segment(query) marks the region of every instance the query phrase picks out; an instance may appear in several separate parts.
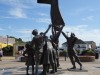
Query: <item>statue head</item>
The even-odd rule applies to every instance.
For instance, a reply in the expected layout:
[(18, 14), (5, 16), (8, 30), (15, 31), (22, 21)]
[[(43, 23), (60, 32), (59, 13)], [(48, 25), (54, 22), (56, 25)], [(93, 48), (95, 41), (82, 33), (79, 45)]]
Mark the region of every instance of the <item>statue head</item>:
[(29, 48), (30, 46), (29, 42), (28, 44), (27, 42), (25, 45), (26, 48)]
[(53, 39), (53, 35), (50, 35), (50, 39)]
[(40, 32), (40, 35), (43, 36), (45, 34), (42, 32)]
[(73, 33), (72, 32), (70, 36), (72, 37), (75, 37), (75, 34)]
[(37, 35), (38, 34), (38, 30), (36, 29), (35, 28), (32, 32), (33, 35)]

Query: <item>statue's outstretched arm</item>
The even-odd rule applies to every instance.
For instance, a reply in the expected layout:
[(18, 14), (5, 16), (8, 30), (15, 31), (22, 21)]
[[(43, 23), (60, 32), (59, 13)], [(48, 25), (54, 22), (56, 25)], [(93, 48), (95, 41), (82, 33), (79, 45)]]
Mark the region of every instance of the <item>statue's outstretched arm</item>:
[(52, 25), (49, 25), (48, 29), (44, 32), (44, 35), (46, 35), (49, 30), (50, 29)]
[(68, 36), (62, 31), (63, 36), (68, 40)]

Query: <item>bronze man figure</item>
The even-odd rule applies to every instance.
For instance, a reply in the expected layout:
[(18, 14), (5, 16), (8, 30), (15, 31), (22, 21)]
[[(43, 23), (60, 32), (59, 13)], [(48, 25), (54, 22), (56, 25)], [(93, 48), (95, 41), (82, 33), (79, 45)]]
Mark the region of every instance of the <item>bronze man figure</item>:
[[(75, 43), (78, 39), (77, 36), (76, 38), (74, 33), (71, 33), (71, 36), (69, 38), (63, 31), (62, 33), (65, 38), (66, 38), (68, 46), (68, 55), (70, 59), (73, 66), (73, 67), (69, 69), (76, 69), (75, 62), (76, 61), (80, 66), (80, 70), (82, 70), (82, 64), (80, 62), (79, 58), (78, 58), (76, 53), (73, 47), (74, 47)], [(75, 60), (74, 61), (74, 59), (75, 59)]]
[[(60, 35), (59, 33), (60, 33), (59, 29), (62, 30), (63, 26), (66, 24), (64, 23), (63, 19), (60, 13), (60, 15), (59, 6), (58, 6), (58, 0), (37, 0), (38, 3), (50, 4), (51, 5), (51, 11), (50, 11), (50, 15), (51, 15), (51, 24), (52, 24), (52, 34), (54, 36), (57, 35), (58, 37), (56, 37), (56, 39), (54, 41), (58, 45), (59, 42), (59, 36), (58, 36), (58, 33)], [(59, 48), (58, 47), (56, 51), (57, 52), (57, 65), (59, 67), (59, 55), (58, 55), (58, 50)], [(59, 47), (59, 46), (58, 46)]]
[(42, 47), (43, 40), (41, 36), (37, 34), (39, 33), (38, 32), (35, 28), (32, 32), (32, 33), (34, 36), (31, 42), (31, 46), (34, 50), (35, 54), (35, 63), (36, 61), (35, 65), (36, 63), (35, 71), (35, 75), (38, 75), (38, 71), (39, 61), (39, 51)]

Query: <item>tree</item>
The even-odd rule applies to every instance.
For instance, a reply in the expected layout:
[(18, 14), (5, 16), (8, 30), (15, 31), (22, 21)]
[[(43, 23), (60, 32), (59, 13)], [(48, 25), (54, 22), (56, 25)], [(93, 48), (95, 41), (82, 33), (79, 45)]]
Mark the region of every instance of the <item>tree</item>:
[(3, 53), (3, 55), (6, 56), (12, 56), (13, 54), (13, 46), (7, 45), (9, 46), (7, 46), (3, 48), (2, 47)]

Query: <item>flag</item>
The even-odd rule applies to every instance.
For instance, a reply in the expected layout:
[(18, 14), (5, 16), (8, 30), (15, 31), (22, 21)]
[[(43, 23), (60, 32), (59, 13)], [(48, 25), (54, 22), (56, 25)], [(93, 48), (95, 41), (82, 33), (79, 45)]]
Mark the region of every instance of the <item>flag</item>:
[(37, 0), (37, 3), (42, 3), (47, 4), (51, 4), (51, 0)]
[(57, 26), (61, 25), (65, 25), (65, 24), (61, 15), (60, 12), (58, 4), (58, 0), (53, 0), (52, 4), (51, 5), (51, 19), (52, 25), (59, 25)]

